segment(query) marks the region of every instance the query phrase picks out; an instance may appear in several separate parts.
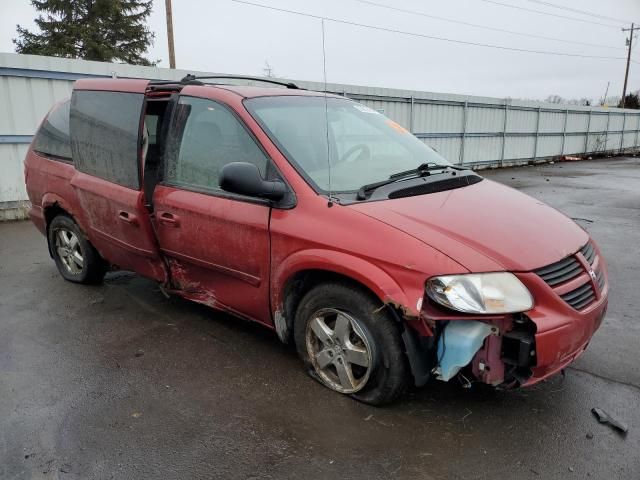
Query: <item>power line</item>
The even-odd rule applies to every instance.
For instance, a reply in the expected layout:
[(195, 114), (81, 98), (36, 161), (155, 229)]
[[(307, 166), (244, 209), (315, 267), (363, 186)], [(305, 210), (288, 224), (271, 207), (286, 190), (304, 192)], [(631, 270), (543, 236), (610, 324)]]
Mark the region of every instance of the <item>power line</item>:
[(500, 2), (493, 0), (479, 0), (484, 2), (509, 8), (521, 10), (535, 13), (543, 15), (566, 19), (579, 22), (602, 26), (610, 28), (620, 29), (618, 25), (607, 24), (584, 19), (580, 19), (576, 17), (567, 16), (543, 11)]
[(505, 33), (527, 37), (549, 40), (579, 45), (602, 48), (620, 50), (621, 47), (583, 42), (572, 40), (568, 40), (559, 38), (521, 32), (478, 24), (433, 15), (418, 11), (391, 6), (368, 0), (354, 0), (358, 2), (371, 5), (378, 7), (401, 12), (403, 13), (425, 17), (452, 23)]
[(384, 27), (377, 26), (351, 21), (318, 15), (255, 3), (245, 0), (229, 0), (236, 3), (287, 13), (314, 19), (330, 21), (336, 23), (392, 33), (453, 43), (474, 46), (524, 53), (528, 53), (568, 57), (617, 60), (625, 60), (625, 57), (618, 57), (595, 55), (588, 55), (560, 52), (540, 50), (533, 50), (486, 43), (479, 43), (423, 34)]
[(554, 3), (540, 0), (525, 0), (530, 2), (547, 6), (553, 8), (559, 9), (597, 18), (619, 22), (626, 23), (629, 21), (613, 17), (609, 17), (604, 15), (591, 12), (561, 5), (555, 4)]

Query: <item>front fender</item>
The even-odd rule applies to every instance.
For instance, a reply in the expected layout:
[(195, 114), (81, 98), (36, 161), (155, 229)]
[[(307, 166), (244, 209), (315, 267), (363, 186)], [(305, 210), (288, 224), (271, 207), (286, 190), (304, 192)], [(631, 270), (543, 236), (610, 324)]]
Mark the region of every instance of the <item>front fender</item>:
[(388, 309), (398, 322), (402, 322), (398, 312), (406, 319), (411, 319), (412, 328), (402, 328), (402, 339), (416, 387), (424, 385), (430, 376), (431, 365), (428, 352), (423, 348), (423, 343), (431, 341), (432, 337), (424, 337), (427, 333), (420, 328), (418, 304), (423, 295), (423, 278), (418, 272), (413, 272), (412, 281), (403, 289), (388, 273), (378, 266), (362, 258), (336, 251), (319, 249), (309, 249), (297, 252), (287, 258), (274, 270), (273, 281), (274, 287), (271, 292), (271, 299), (276, 332), (283, 342), (287, 342), (291, 326), (290, 319), (283, 317), (284, 305), (284, 287), (295, 274), (307, 270), (321, 270), (340, 274), (350, 278), (369, 288), (384, 304), (393, 308)]
[[(416, 301), (410, 301), (408, 295), (392, 277), (380, 267), (364, 259), (345, 253), (331, 250), (317, 249), (307, 249), (292, 254), (279, 264), (273, 273), (272, 281), (271, 300), (272, 309), (277, 312), (283, 304), (283, 291), (287, 281), (297, 273), (307, 270), (321, 270), (340, 274), (350, 278), (366, 286), (382, 301), (400, 308), (404, 315), (417, 317), (419, 313), (416, 308)], [(418, 295), (422, 295), (422, 288), (419, 288)]]

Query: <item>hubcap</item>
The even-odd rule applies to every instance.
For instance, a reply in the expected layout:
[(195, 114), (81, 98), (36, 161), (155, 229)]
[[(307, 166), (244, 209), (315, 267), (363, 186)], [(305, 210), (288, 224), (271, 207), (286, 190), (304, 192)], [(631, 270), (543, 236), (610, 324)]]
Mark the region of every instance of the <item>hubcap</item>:
[(73, 232), (64, 228), (56, 229), (55, 236), (55, 244), (57, 253), (66, 270), (73, 275), (81, 273), (83, 268), (83, 257), (79, 242), (77, 235)]
[(307, 326), (306, 335), (306, 343), (307, 351), (316, 372), (325, 384), (331, 388), (342, 393), (354, 393), (360, 390), (365, 386), (371, 372), (372, 362), (371, 348), (365, 335), (357, 320), (346, 313), (335, 309), (322, 309), (314, 314)]

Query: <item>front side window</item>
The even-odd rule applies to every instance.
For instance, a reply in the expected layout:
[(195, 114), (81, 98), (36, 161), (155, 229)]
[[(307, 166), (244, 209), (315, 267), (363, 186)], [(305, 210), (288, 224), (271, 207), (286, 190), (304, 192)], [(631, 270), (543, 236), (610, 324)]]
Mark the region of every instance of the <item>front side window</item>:
[(72, 156), (71, 152), (70, 131), (69, 123), (70, 119), (70, 100), (66, 100), (51, 111), (36, 134), (33, 143), (33, 149), (39, 153), (57, 159), (67, 161), (71, 161)]
[(139, 157), (141, 145), (139, 139), (142, 107), (145, 95), (135, 93), (109, 92), (103, 91), (73, 91), (70, 114), (71, 132), (71, 142), (74, 164), (79, 171), (86, 173), (129, 188), (139, 189)]
[(299, 171), (320, 191), (328, 191), (331, 178), (331, 188), (335, 193), (356, 191), (363, 185), (386, 180), (393, 174), (413, 169), (423, 164), (451, 165), (450, 163), (401, 126), (376, 111), (350, 100), (332, 97), (326, 98), (319, 96), (274, 96), (246, 100), (245, 105), (270, 137)]
[(220, 190), (219, 179), (222, 168), (230, 162), (248, 162), (257, 166), (262, 176), (265, 177), (268, 163), (268, 159), (240, 122), (227, 108), (216, 102), (205, 99), (190, 97), (182, 97), (177, 106), (171, 124), (167, 144), (164, 182), (178, 186), (194, 187), (207, 190)]

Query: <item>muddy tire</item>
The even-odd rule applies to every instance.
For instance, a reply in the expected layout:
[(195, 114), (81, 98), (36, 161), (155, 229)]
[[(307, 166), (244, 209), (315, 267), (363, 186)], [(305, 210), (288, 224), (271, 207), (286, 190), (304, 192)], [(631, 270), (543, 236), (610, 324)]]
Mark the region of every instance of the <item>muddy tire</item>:
[(394, 401), (406, 391), (409, 381), (409, 371), (402, 345), (401, 335), (398, 324), (379, 300), (358, 287), (345, 283), (326, 283), (314, 287), (302, 299), (297, 310), (294, 326), (294, 334), (297, 351), (312, 375), (330, 389), (350, 396), (362, 402), (373, 405), (383, 405)]
[(97, 284), (102, 281), (107, 270), (107, 265), (71, 217), (64, 215), (58, 215), (51, 222), (48, 229), (48, 238), (49, 248), (58, 269), (63, 278), (72, 282), (86, 284)]

